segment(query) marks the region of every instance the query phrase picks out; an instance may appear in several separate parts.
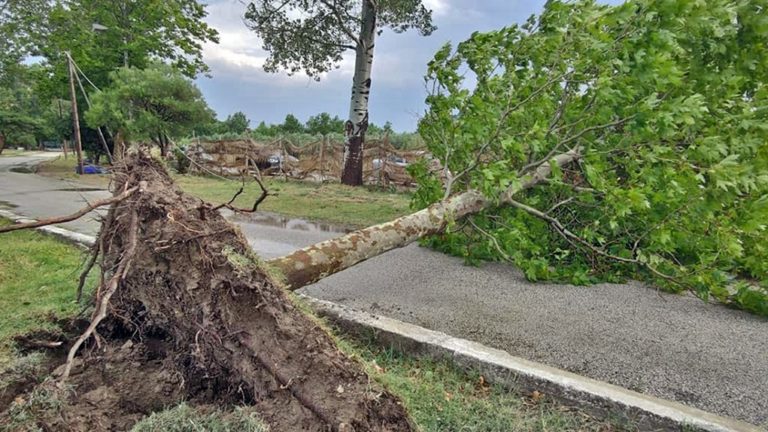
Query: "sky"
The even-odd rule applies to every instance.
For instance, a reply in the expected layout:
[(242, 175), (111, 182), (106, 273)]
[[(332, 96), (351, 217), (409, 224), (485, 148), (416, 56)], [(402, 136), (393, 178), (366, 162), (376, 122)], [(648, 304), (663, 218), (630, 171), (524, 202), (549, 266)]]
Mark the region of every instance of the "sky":
[[(284, 73), (267, 73), (261, 68), (269, 53), (263, 50), (261, 40), (245, 26), (242, 19), (246, 6), (241, 0), (208, 0), (206, 23), (219, 30), (220, 44), (207, 43), (203, 50), (204, 61), (211, 67), (211, 77), (199, 77), (196, 82), (211, 106), (222, 120), (235, 111), (245, 112), (253, 128), (261, 121), (268, 123), (281, 123), (290, 112), (304, 122), (309, 116), (324, 112), (346, 118), (348, 112), (354, 60), (354, 55), (351, 51), (337, 69), (327, 74), (318, 82), (301, 73), (290, 77)], [(426, 93), (424, 82), (426, 66), (438, 49), (447, 42), (455, 44), (466, 39), (475, 31), (489, 31), (515, 23), (523, 23), (532, 13), (540, 13), (546, 0), (423, 0), (424, 5), (433, 11), (433, 22), (438, 28), (432, 35), (425, 37), (414, 31), (398, 34), (386, 29), (377, 39), (373, 59), (372, 86), (369, 107), (371, 121), (379, 126), (390, 120), (395, 131), (415, 131), (418, 119), (424, 114)]]

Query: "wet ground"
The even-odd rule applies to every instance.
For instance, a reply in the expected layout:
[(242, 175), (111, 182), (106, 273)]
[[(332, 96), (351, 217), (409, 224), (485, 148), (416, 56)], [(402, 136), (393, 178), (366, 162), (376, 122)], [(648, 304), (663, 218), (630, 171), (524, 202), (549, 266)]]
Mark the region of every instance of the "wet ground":
[[(396, 318), (503, 349), (512, 354), (656, 396), (676, 400), (702, 409), (768, 427), (768, 320), (685, 296), (659, 294), (652, 288), (638, 283), (597, 285), (588, 287), (527, 282), (512, 266), (495, 264), (467, 268), (460, 260), (413, 245), (384, 254), (302, 290), (310, 295)], [(106, 192), (61, 190), (81, 187), (33, 175), (7, 172), (8, 158), (0, 158), (0, 200), (18, 206), (14, 212), (40, 218), (79, 210), (83, 197), (107, 196)], [(230, 215), (231, 220), (239, 225), (255, 250), (266, 259), (286, 254), (298, 248), (339, 235), (343, 228), (275, 215)], [(85, 219), (70, 229), (93, 234), (99, 226), (91, 219)]]

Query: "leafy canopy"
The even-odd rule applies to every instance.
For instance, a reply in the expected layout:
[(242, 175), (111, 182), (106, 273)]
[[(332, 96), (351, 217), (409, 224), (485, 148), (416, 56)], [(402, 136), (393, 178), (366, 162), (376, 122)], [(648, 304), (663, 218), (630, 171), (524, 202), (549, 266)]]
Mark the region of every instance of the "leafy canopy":
[[(362, 2), (370, 0), (259, 0), (248, 4), (245, 16), (246, 25), (260, 36), (263, 42), (263, 48), (270, 53), (263, 67), (268, 73), (286, 69), (290, 75), (303, 70), (308, 76), (318, 79), (324, 73), (338, 67), (346, 50), (355, 50), (359, 43)], [(435, 28), (432, 24), (431, 11), (425, 8), (421, 0), (371, 0), (377, 17), (376, 25), (380, 32), (384, 27), (399, 33), (413, 28), (423, 35), (430, 35)]]
[(228, 116), (224, 122), (224, 126), (225, 132), (231, 133), (240, 134), (244, 133), (249, 127), (250, 121), (243, 112), (238, 111)]
[[(452, 193), (474, 187), (493, 199), (560, 153), (575, 149), (584, 154), (579, 163), (553, 170), (552, 180), (517, 197), (522, 206), (494, 209), (476, 217), (453, 232), (430, 241), (433, 245), (471, 260), (508, 258), (518, 264), (530, 279), (557, 279), (581, 284), (639, 276), (672, 290), (689, 289), (705, 299), (710, 296), (768, 315), (768, 236), (765, 229), (768, 218), (768, 75), (768, 2), (764, 0), (637, 0), (611, 7), (587, 0), (571, 2), (549, 1), (542, 14), (521, 25), (473, 35), (454, 49), (446, 44), (429, 64), (427, 79), (432, 90), (420, 131), (433, 155), (444, 162)], [(419, 206), (433, 202), (446, 195), (440, 176), (421, 165), (412, 168), (421, 183), (415, 198)]]
[(214, 115), (205, 101), (200, 91), (191, 81), (169, 66), (161, 64), (156, 64), (147, 69), (122, 68), (111, 75), (113, 85), (92, 97), (92, 108), (85, 113), (85, 120), (90, 127), (106, 126), (115, 131), (120, 131), (126, 139), (139, 140), (149, 139), (163, 141), (166, 136), (171, 138), (184, 136), (197, 125), (212, 122)]
[(323, 136), (334, 133), (341, 133), (344, 129), (344, 121), (337, 116), (331, 117), (329, 113), (324, 112), (314, 116), (310, 116), (306, 123), (306, 127), (305, 128), (307, 133), (315, 135), (323, 135)]

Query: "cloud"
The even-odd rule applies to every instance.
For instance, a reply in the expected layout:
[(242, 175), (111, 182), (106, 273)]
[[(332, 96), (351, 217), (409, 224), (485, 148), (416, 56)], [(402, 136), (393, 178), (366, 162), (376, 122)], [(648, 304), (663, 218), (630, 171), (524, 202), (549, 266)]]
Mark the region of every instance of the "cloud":
[[(348, 109), (350, 87), (354, 70), (354, 52), (347, 52), (337, 69), (327, 73), (318, 83), (301, 73), (290, 77), (285, 73), (268, 74), (262, 70), (269, 53), (262, 49), (262, 42), (252, 31), (248, 30), (242, 18), (247, 6), (239, 0), (207, 0), (209, 15), (205, 21), (220, 32), (221, 44), (206, 44), (203, 51), (204, 61), (211, 67), (213, 79), (200, 78), (198, 82), (211, 106), (222, 115), (240, 110), (246, 112), (253, 121), (281, 122), (287, 113), (294, 113), (302, 119), (323, 111), (344, 116)], [(380, 125), (388, 120), (394, 123), (396, 130), (414, 130), (417, 115), (424, 111), (425, 88), (423, 78), (427, 63), (446, 41), (458, 42), (466, 39), (473, 31), (487, 31), (525, 20), (530, 14), (540, 11), (545, 0), (423, 0), (426, 7), (432, 10), (438, 30), (429, 37), (423, 37), (414, 31), (401, 34), (385, 31), (377, 40), (373, 64), (371, 104), (371, 119)]]
[(440, 16), (445, 15), (449, 13), (450, 5), (448, 4), (448, 0), (423, 0), (423, 4), (427, 9), (432, 10), (434, 16)]
[[(311, 79), (300, 73), (291, 76), (284, 72), (268, 73), (263, 70), (263, 66), (270, 54), (262, 48), (262, 41), (255, 33), (247, 28), (242, 18), (245, 8), (243, 4), (235, 1), (220, 1), (209, 5), (206, 22), (219, 32), (219, 43), (206, 43), (203, 47), (203, 60), (210, 66), (213, 76), (239, 79), (250, 82), (261, 82), (281, 86), (306, 86)], [(354, 66), (354, 57), (351, 61), (346, 58), (341, 64), (342, 70), (349, 70), (350, 77)], [(335, 76), (344, 76), (337, 73), (332, 72), (320, 78), (329, 80)]]

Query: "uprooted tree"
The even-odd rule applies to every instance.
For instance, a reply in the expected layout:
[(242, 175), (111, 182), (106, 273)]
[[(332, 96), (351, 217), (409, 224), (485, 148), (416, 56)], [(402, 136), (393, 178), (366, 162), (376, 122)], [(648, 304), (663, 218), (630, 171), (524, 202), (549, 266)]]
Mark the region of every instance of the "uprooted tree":
[[(765, 294), (762, 288), (727, 291), (727, 274), (765, 279), (767, 159), (765, 141), (765, 30), (762, 1), (696, 3), (646, 0), (609, 8), (586, 1), (573, 3), (549, 2), (542, 16), (522, 27), (475, 35), (454, 50), (442, 49), (428, 68), (435, 88), (421, 130), (445, 170), (438, 175), (416, 166), (420, 184), (416, 199), (431, 205), (413, 214), (309, 247), (263, 264), (253, 257), (245, 240), (212, 206), (179, 191), (157, 161), (138, 152), (116, 167), (114, 198), (99, 235), (88, 268), (98, 261), (102, 271), (90, 324), (73, 346), (61, 376), (79, 385), (111, 385), (119, 400), (131, 386), (147, 389), (156, 383), (82, 380), (84, 366), (122, 359), (129, 368), (142, 361), (161, 364), (167, 373), (159, 374), (148, 362), (144, 373), (167, 386), (165, 399), (147, 399), (134, 410), (148, 413), (173, 400), (251, 404), (275, 430), (411, 430), (407, 415), (394, 396), (369, 381), (359, 366), (339, 352), (326, 332), (294, 306), (282, 285), (293, 290), (381, 253), (430, 235), (431, 243), (448, 251), (482, 257), (505, 257), (519, 264), (531, 278), (566, 276), (579, 283), (584, 279), (641, 276), (673, 289), (687, 289), (765, 314)], [(103, 357), (85, 356), (86, 364), (75, 362), (78, 349), (91, 341), (107, 352)], [(72, 406), (88, 406), (87, 387), (69, 399)], [(49, 420), (61, 428), (69, 417), (58, 413)], [(268, 275), (268, 268), (280, 270), (282, 283)], [(476, 82), (471, 90), (461, 80), (472, 75)], [(110, 343), (127, 339), (141, 348)], [(89, 422), (112, 421), (107, 414)], [(3, 232), (32, 225), (1, 227)]]

